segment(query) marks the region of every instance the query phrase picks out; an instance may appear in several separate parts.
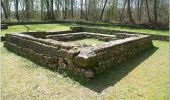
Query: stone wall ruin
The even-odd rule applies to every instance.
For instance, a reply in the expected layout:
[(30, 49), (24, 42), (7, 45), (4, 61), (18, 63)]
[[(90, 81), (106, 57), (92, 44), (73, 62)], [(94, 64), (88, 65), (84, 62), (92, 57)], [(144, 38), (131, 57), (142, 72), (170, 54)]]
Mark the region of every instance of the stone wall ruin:
[[(74, 73), (77, 73), (87, 78), (92, 78), (96, 75), (121, 62), (135, 56), (140, 53), (147, 49), (151, 48), (153, 46), (151, 37), (148, 35), (134, 34), (122, 33), (118, 33), (105, 30), (101, 31), (101, 29), (97, 30), (98, 29), (89, 29), (85, 27), (72, 27), (70, 30), (50, 32), (26, 32), (6, 34), (5, 37), (5, 41), (4, 45), (8, 50), (16, 53), (30, 60), (43, 66), (46, 66), (52, 68), (59, 68), (69, 70)], [(83, 47), (77, 44), (67, 42), (73, 40), (80, 39), (82, 38), (93, 38), (101, 40), (106, 41), (106, 43), (99, 45), (89, 45), (83, 46)]]

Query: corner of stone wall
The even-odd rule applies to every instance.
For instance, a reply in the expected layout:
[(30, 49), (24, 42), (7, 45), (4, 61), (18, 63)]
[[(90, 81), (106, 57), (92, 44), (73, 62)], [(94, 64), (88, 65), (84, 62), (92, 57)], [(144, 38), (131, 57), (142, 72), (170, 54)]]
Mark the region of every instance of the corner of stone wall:
[(81, 26), (71, 26), (70, 29), (75, 32), (81, 32), (83, 27)]

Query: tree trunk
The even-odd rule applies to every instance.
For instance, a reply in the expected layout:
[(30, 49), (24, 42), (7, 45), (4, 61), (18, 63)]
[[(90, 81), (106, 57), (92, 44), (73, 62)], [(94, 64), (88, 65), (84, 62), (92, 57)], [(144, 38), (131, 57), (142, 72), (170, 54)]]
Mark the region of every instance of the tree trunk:
[(131, 4), (130, 0), (127, 0), (127, 8), (128, 6), (127, 11), (129, 19), (130, 22), (134, 23), (131, 10)]
[(83, 0), (81, 0), (80, 9), (80, 19), (83, 19)]
[(52, 0), (50, 0), (50, 5), (51, 5), (50, 9), (51, 7), (50, 12), (50, 16), (51, 14), (50, 19), (55, 19), (54, 12), (54, 6), (53, 5), (54, 1)]
[(127, 0), (125, 0), (122, 11), (119, 21), (122, 21), (122, 19), (124, 11), (126, 4)]
[(15, 15), (18, 22), (20, 20), (19, 17), (18, 4), (18, 0), (15, 0)]
[(100, 20), (102, 20), (105, 8), (108, 0), (105, 0), (105, 2), (100, 16)]
[(40, 6), (41, 12), (41, 19), (44, 19), (44, 13), (43, 8), (44, 10), (44, 4), (43, 0), (41, 0), (41, 8)]
[(88, 21), (88, 4), (87, 0), (85, 0), (85, 5), (84, 3), (85, 9), (85, 16), (84, 16), (87, 21)]
[(149, 22), (151, 22), (150, 13), (149, 11), (148, 0), (146, 0), (146, 7), (148, 16)]
[(30, 0), (30, 9), (29, 14), (30, 12), (30, 18), (33, 18), (34, 16), (34, 0)]
[(71, 16), (73, 19), (74, 15), (74, 6), (73, 8), (74, 4), (73, 0), (71, 0)]
[(67, 17), (67, 0), (63, 1), (65, 2), (64, 15), (64, 19), (68, 18)]
[(30, 17), (30, 0), (25, 0), (26, 7), (25, 5), (26, 14), (25, 15), (27, 16), (25, 16), (28, 20)]
[(115, 21), (117, 17), (117, 15), (118, 7), (117, 9), (118, 4), (118, 0), (112, 0), (115, 2), (112, 2), (116, 5), (114, 5), (114, 9), (112, 17)]
[(140, 6), (139, 9), (139, 22), (141, 22), (142, 16), (141, 12), (142, 14), (142, 8), (143, 0), (141, 0)]
[(7, 9), (5, 7), (4, 2), (3, 4), (2, 0), (1, 1), (1, 6), (3, 10), (5, 17), (6, 21), (8, 18)]
[[(10, 11), (9, 0), (5, 0), (6, 11), (8, 15), (8, 20), (10, 20)], [(1, 0), (1, 1), (2, 1), (3, 0)]]
[(140, 19), (140, 0), (138, 0), (137, 3), (137, 21), (140, 22), (139, 17)]
[(46, 0), (46, 4), (47, 14), (47, 20), (50, 19), (51, 19), (50, 7), (50, 3), (49, 0)]
[(157, 0), (154, 0), (154, 21), (157, 22)]
[(57, 9), (56, 12), (56, 16), (58, 20), (60, 17), (60, 0), (56, 0), (55, 3)]

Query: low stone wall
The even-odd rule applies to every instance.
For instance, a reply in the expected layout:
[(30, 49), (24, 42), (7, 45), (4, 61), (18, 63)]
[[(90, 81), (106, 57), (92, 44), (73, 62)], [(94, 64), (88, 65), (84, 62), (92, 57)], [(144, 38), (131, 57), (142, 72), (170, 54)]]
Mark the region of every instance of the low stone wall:
[[(142, 52), (152, 47), (152, 40), (150, 36), (146, 35), (129, 34), (125, 33), (114, 33), (114, 34), (118, 40), (111, 40), (102, 45), (96, 46), (80, 47), (79, 45), (75, 44), (58, 41), (57, 41), (53, 39), (49, 39), (48, 37), (52, 37), (57, 35), (59, 33), (63, 33), (61, 32), (52, 32), (52, 34), (49, 32), (26, 32), (22, 33), (18, 33), (6, 34), (5, 37), (6, 40), (4, 44), (7, 49), (29, 59), (34, 62), (39, 64), (43, 66), (46, 66), (50, 68), (64, 69), (69, 70), (74, 73), (81, 75), (87, 78), (91, 78), (100, 73), (113, 66)], [(85, 28), (79, 28), (74, 28), (73, 30), (65, 31), (63, 32), (66, 33), (71, 32), (71, 35), (72, 34), (77, 34), (72, 32), (78, 32), (88, 35), (90, 34), (94, 36), (107, 37), (112, 37), (111, 35), (101, 34), (96, 34), (99, 33), (103, 33), (103, 31), (95, 30), (97, 32), (93, 33), (86, 33), (89, 32), (94, 32), (94, 29), (93, 31), (89, 29), (85, 30)], [(80, 32), (82, 31), (87, 31), (85, 32)], [(112, 35), (112, 31), (107, 31), (111, 32)]]
[(92, 38), (107, 42), (112, 40), (116, 40), (117, 38), (113, 35), (102, 34), (96, 33), (82, 32), (78, 32), (76, 33), (62, 34), (53, 35), (49, 35), (45, 38), (53, 39), (58, 41), (62, 41), (66, 42), (67, 41), (71, 41), (78, 40), (86, 38)]
[(35, 37), (38, 38), (46, 38), (47, 35), (52, 35), (61, 34), (72, 33), (79, 32), (75, 30), (70, 30), (72, 29), (68, 30), (60, 30), (56, 31), (44, 32), (17, 32), (17, 33), (30, 35)]
[(92, 68), (95, 73), (96, 74), (100, 73), (109, 68), (110, 67), (112, 67), (117, 64), (132, 57), (133, 57), (138, 54), (149, 48), (153, 47), (151, 38), (147, 36), (145, 37), (139, 37), (141, 38), (135, 37), (129, 38), (122, 40), (117, 40), (117, 42), (110, 42), (105, 45), (103, 45), (99, 47), (86, 48), (83, 50), (81, 50), (79, 54), (75, 57), (74, 58), (74, 64), (82, 68)]
[(131, 34), (137, 34), (146, 35), (150, 35), (152, 38), (152, 40), (158, 40), (165, 41), (169, 41), (169, 36), (160, 35), (145, 33), (132, 32), (124, 31), (115, 30), (103, 29), (96, 28), (84, 27), (80, 27), (74, 26), (76, 27), (71, 27), (72, 30), (76, 30), (90, 32), (99, 33), (108, 34), (112, 34), (120, 36), (122, 35), (119, 33), (126, 33), (127, 34), (128, 32), (129, 36)]
[[(35, 31), (31, 32), (12, 32), (14, 33), (21, 34), (25, 34), (30, 35), (36, 38), (41, 38), (45, 39), (47, 35), (52, 35), (61, 34), (72, 33), (79, 32), (74, 30), (73, 30), (69, 29), (71, 30), (64, 30), (52, 31), (46, 32), (44, 31), (40, 32), (42, 31), (38, 32), (33, 32)], [(0, 36), (1, 40), (1, 41), (5, 41), (5, 36), (3, 35)]]
[(5, 47), (10, 51), (15, 52), (15, 53), (24, 57), (34, 62), (43, 66), (50, 67), (48, 68), (53, 68), (68, 69), (77, 74), (84, 75), (85, 71), (85, 69), (76, 67), (74, 65), (72, 62), (73, 57), (77, 55), (79, 52), (80, 51), (73, 48), (77, 45), (74, 45), (60, 44), (56, 42), (53, 41), (53, 44), (52, 42), (49, 42), (53, 40), (51, 40), (42, 42), (40, 38), (39, 40), (33, 37), (26, 35), (22, 35), (25, 37), (21, 37), (23, 36), (18, 34), (16, 35), (7, 34), (6, 37), (6, 41), (4, 44)]
[(117, 26), (126, 27), (137, 28), (141, 29), (142, 28), (157, 29), (168, 30), (169, 28), (169, 24), (162, 25), (160, 24), (156, 25), (140, 24), (136, 24), (132, 23), (134, 24), (120, 23), (114, 23), (110, 22), (102, 23), (90, 22), (86, 21), (82, 21), (76, 20), (78, 21), (61, 20), (57, 20), (59, 21), (55, 21), (39, 22), (29, 22), (31, 21), (27, 22), (26, 21), (24, 22), (2, 22), (2, 24), (13, 25), (22, 25), (37, 24), (56, 24), (60, 23), (64, 24), (62, 23), (66, 23), (69, 24), (67, 23), (74, 24), (82, 25), (97, 26)]

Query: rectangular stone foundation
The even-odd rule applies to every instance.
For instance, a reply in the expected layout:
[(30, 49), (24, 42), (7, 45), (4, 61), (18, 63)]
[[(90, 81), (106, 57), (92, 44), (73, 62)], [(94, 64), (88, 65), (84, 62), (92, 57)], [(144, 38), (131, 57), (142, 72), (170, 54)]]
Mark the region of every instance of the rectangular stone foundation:
[[(72, 30), (53, 32), (32, 32), (16, 33), (6, 34), (5, 37), (5, 44), (4, 44), (7, 49), (20, 55), (34, 62), (43, 66), (46, 66), (50, 68), (56, 68), (70, 70), (71, 72), (80, 74), (87, 78), (92, 78), (96, 75), (121, 62), (135, 56), (136, 55), (153, 46), (152, 43), (151, 37), (147, 35), (132, 34), (122, 33), (115, 33), (108, 35), (110, 34), (95, 33), (89, 31), (79, 27), (74, 27), (70, 29)], [(79, 44), (75, 44), (68, 41), (71, 41), (79, 39), (84, 39), (87, 38), (91, 38), (101, 40), (107, 42), (102, 44), (97, 45)]]

